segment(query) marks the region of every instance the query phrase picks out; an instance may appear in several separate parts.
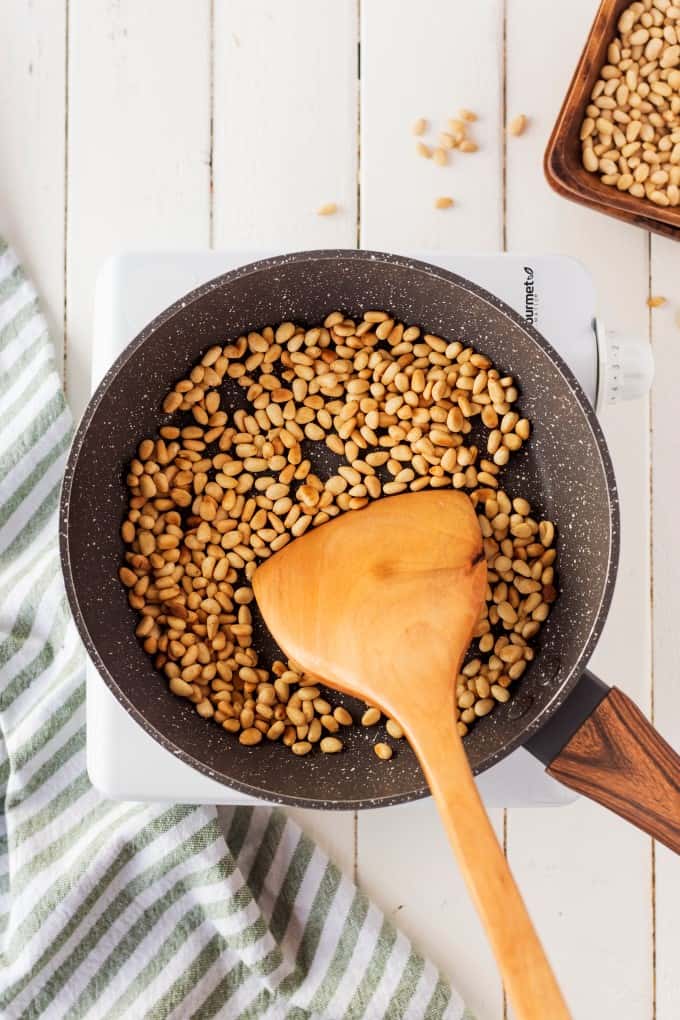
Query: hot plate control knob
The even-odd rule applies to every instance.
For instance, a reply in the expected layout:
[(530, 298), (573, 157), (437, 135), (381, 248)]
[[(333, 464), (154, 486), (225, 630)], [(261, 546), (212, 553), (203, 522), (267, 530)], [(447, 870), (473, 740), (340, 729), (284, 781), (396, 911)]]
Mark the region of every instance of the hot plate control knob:
[(606, 404), (642, 398), (648, 394), (654, 376), (654, 361), (649, 343), (638, 336), (632, 336), (622, 332), (605, 329), (600, 320), (596, 324), (598, 348), (598, 385), (597, 404), (599, 408)]

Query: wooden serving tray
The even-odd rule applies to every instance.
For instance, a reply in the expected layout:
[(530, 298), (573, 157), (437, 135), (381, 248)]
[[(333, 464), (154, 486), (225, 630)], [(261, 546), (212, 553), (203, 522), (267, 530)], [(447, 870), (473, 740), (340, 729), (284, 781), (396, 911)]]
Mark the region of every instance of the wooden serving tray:
[(565, 197), (658, 234), (675, 239), (680, 238), (680, 207), (658, 207), (645, 199), (641, 199), (603, 184), (596, 175), (585, 170), (581, 161), (580, 129), (593, 87), (606, 60), (608, 45), (617, 33), (617, 24), (621, 12), (630, 5), (630, 0), (602, 0), (551, 135), (544, 158), (544, 169), (547, 180), (553, 189)]

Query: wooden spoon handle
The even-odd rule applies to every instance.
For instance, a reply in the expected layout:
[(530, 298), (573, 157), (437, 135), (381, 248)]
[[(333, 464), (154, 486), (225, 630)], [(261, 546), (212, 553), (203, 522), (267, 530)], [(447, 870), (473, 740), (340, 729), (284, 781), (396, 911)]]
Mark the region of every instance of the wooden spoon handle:
[(411, 743), (420, 761), (478, 913), (485, 928), (499, 967), (508, 996), (518, 1020), (570, 1020), (570, 1014), (556, 980), (480, 798), (460, 739), (453, 725), (442, 718), (435, 732), (432, 717), (413, 732), (413, 727), (407, 727)]

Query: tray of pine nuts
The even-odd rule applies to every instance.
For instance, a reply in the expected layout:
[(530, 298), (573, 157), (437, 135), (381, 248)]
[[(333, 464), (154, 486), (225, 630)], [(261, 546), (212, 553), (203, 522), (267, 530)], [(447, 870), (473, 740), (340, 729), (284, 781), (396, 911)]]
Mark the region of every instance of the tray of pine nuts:
[(677, 239), (680, 235), (680, 3), (669, 0), (601, 0), (582, 54), (562, 106), (545, 153), (544, 168), (549, 184), (564, 196), (641, 227)]
[(680, 206), (680, 7), (663, 2), (645, 4), (639, 1), (628, 6), (618, 18), (617, 34), (608, 45), (607, 58), (592, 89), (580, 132), (583, 166), (588, 172), (598, 174), (602, 183), (664, 208)]
[[(249, 332), (224, 345), (212, 345), (164, 398), (157, 436), (141, 438), (127, 472), (128, 507), (121, 529), (124, 551), (119, 576), (137, 616), (136, 635), (175, 696), (193, 703), (198, 716), (217, 724), (247, 747), (280, 741), (296, 755), (342, 752), (342, 730), (356, 723), (376, 730), (376, 758), (388, 760), (403, 731), (371, 704), (353, 715), (343, 703), (274, 647), (255, 605), (251, 582), (258, 564), (298, 537), (342, 513), (358, 511), (376, 499), (410, 491), (450, 486), (467, 491), (478, 513), (488, 568), (486, 601), (464, 666), (456, 679), (456, 715), (461, 736), (505, 701), (535, 655), (535, 640), (557, 596), (555, 530), (551, 521), (537, 519), (525, 497), (508, 494), (499, 476), (531, 437), (530, 422), (517, 411), (517, 383), (467, 342), (431, 335), (385, 311), (368, 310), (355, 319), (333, 310), (319, 326), (287, 322)], [(224, 404), (225, 386), (235, 387), (241, 399)]]

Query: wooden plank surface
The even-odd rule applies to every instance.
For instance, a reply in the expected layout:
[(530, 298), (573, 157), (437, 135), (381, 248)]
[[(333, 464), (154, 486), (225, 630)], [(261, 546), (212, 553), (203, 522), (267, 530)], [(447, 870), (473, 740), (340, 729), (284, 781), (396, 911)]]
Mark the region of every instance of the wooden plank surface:
[[(357, 75), (358, 2), (335, 0), (214, 0), (214, 24), (209, 3), (69, 0), (68, 161), (66, 157), (66, 4), (8, 0), (0, 43), (0, 170), (3, 182), (0, 229), (15, 245), (41, 292), (57, 341), (63, 319), (64, 223), (67, 210), (67, 381), (76, 414), (88, 398), (93, 283), (103, 258), (117, 250), (146, 247), (192, 248), (207, 245), (296, 248), (357, 243), (358, 89)], [(552, 196), (543, 182), (540, 162), (545, 141), (596, 6), (595, 0), (573, 0), (567, 18), (539, 0), (507, 0), (507, 108), (531, 117), (526, 135), (508, 141), (505, 171), (502, 127), (504, 3), (468, 4), (458, 0), (361, 0), (361, 240), (365, 247), (491, 250), (501, 247), (505, 230), (509, 247), (577, 254), (595, 275), (603, 316), (612, 326), (646, 335), (648, 286), (672, 300), (652, 318), (657, 371), (652, 411), (654, 462), (654, 712), (657, 725), (676, 745), (680, 743), (677, 617), (678, 556), (675, 526), (677, 439), (679, 257), (676, 246), (654, 238), (650, 268), (647, 236)], [(650, 842), (594, 806), (583, 803), (562, 810), (513, 810), (506, 821), (509, 858), (567, 989), (576, 1020), (615, 1016), (619, 1020), (676, 1020), (680, 998), (676, 951), (680, 940), (680, 875), (677, 859), (657, 848), (653, 869)], [(481, 1019), (502, 1020), (503, 1006), (496, 972), (429, 802), (361, 815), (356, 832), (353, 816), (294, 814), (348, 870), (356, 869), (367, 891), (455, 981)], [(643, 401), (604, 414), (622, 498), (623, 544), (620, 579), (608, 625), (592, 665), (649, 709), (652, 702), (649, 556), (648, 409)], [(481, 149), (442, 168), (415, 156), (411, 122), (420, 115), (439, 125), (462, 105), (480, 113), (474, 132)], [(431, 208), (438, 194), (452, 194), (457, 205), (443, 213)], [(326, 200), (340, 204), (337, 217), (319, 218), (315, 210)]]
[[(249, 0), (216, 0), (214, 42), (214, 240), (216, 246), (293, 249), (357, 246), (356, 168), (357, 164), (357, 18), (355, 0), (298, 0), (294, 3), (253, 3)], [(317, 211), (323, 204), (334, 202), (339, 210), (334, 216), (318, 216)]]
[[(668, 240), (653, 238), (651, 248), (651, 289), (653, 294), (667, 297), (667, 304), (650, 313), (652, 342), (656, 370), (652, 406), (652, 496), (654, 505), (652, 558), (653, 572), (653, 613), (654, 723), (674, 747), (680, 746), (680, 685), (678, 681), (678, 664), (680, 660), (680, 629), (678, 625), (680, 558), (675, 507), (678, 497), (677, 467), (680, 463), (680, 432), (676, 422), (680, 384), (680, 246)], [(677, 856), (657, 845), (655, 855), (654, 895), (656, 942), (656, 1020), (676, 1020), (680, 1009), (680, 975), (677, 952), (680, 941), (680, 866)]]
[[(300, 0), (296, 3), (253, 3), (248, 0), (216, 0), (213, 42), (213, 215), (212, 238), (214, 247), (277, 250), (356, 246), (357, 214), (357, 21), (355, 4), (333, 0)], [(355, 813), (334, 814), (300, 809), (288, 811), (350, 875), (356, 872)], [(319, 205), (332, 201), (338, 204), (337, 215), (318, 216)]]
[[(508, 818), (508, 855), (539, 928), (553, 952), (555, 965), (576, 1018), (616, 1016), (618, 1020), (648, 1020), (652, 1013), (652, 978), (651, 855), (649, 839), (597, 806), (585, 802), (554, 812), (514, 810)], [(561, 199), (549, 191), (542, 174), (541, 159), (552, 126), (595, 9), (592, 0), (574, 0), (557, 33), (554, 9), (538, 0), (509, 0), (507, 30), (507, 105), (509, 118), (524, 112), (531, 119), (525, 135), (507, 141), (507, 239), (510, 250), (555, 250), (579, 258), (594, 275), (601, 314), (609, 326), (646, 337), (648, 280), (647, 237), (640, 231)], [(614, 462), (621, 500), (622, 534), (620, 572), (610, 616), (591, 665), (606, 681), (619, 685), (648, 711), (651, 691), (649, 584), (648, 406), (645, 400), (607, 409), (602, 417)], [(635, 635), (634, 641), (621, 639), (623, 635)]]
[(0, 200), (0, 234), (15, 250), (38, 290), (56, 350), (57, 361), (60, 367), (63, 359), (64, 284), (65, 106), (67, 38), (66, 6), (50, 0), (7, 0), (2, 7), (2, 29), (0, 33), (0, 178), (2, 188)]
[[(411, 248), (477, 251), (499, 250), (502, 238), (501, 161), (502, 34), (502, 0), (487, 0), (483, 3), (449, 3), (438, 0), (364, 0), (361, 6), (361, 246), (402, 252)], [(468, 132), (480, 147), (476, 153), (451, 152), (448, 166), (439, 166), (415, 153), (418, 140), (435, 148), (441, 131), (448, 132), (447, 119), (457, 118), (460, 108), (469, 109), (479, 116)], [(429, 123), (425, 134), (419, 140), (412, 135), (413, 122), (422, 117)], [(451, 196), (456, 204), (449, 210), (434, 209), (436, 197)]]
[[(497, 251), (502, 245), (501, 137), (500, 120), (502, 81), (502, 3), (492, 0), (479, 4), (363, 0), (361, 28), (361, 247), (402, 251), (411, 249)], [(452, 981), (478, 1016), (492, 1020), (502, 1017), (502, 990), (492, 956), (445, 837), (433, 802), (428, 801), (360, 814), (358, 824), (358, 875), (367, 891)], [(470, 126), (470, 135), (478, 140), (478, 153), (452, 153), (450, 165), (442, 167), (416, 155), (412, 124), (420, 116), (430, 121), (423, 141), (432, 145), (461, 107), (474, 111), (479, 119)], [(449, 210), (434, 209), (434, 199), (441, 195), (451, 195), (457, 203)], [(494, 811), (493, 820), (501, 838), (503, 829), (502, 812)]]
[(210, 144), (209, 5), (205, 3), (121, 0), (70, 0), (67, 297), (67, 392), (76, 415), (82, 411), (89, 395), (91, 327), (95, 278), (105, 258), (121, 250), (205, 247), (209, 242), (210, 176)]

